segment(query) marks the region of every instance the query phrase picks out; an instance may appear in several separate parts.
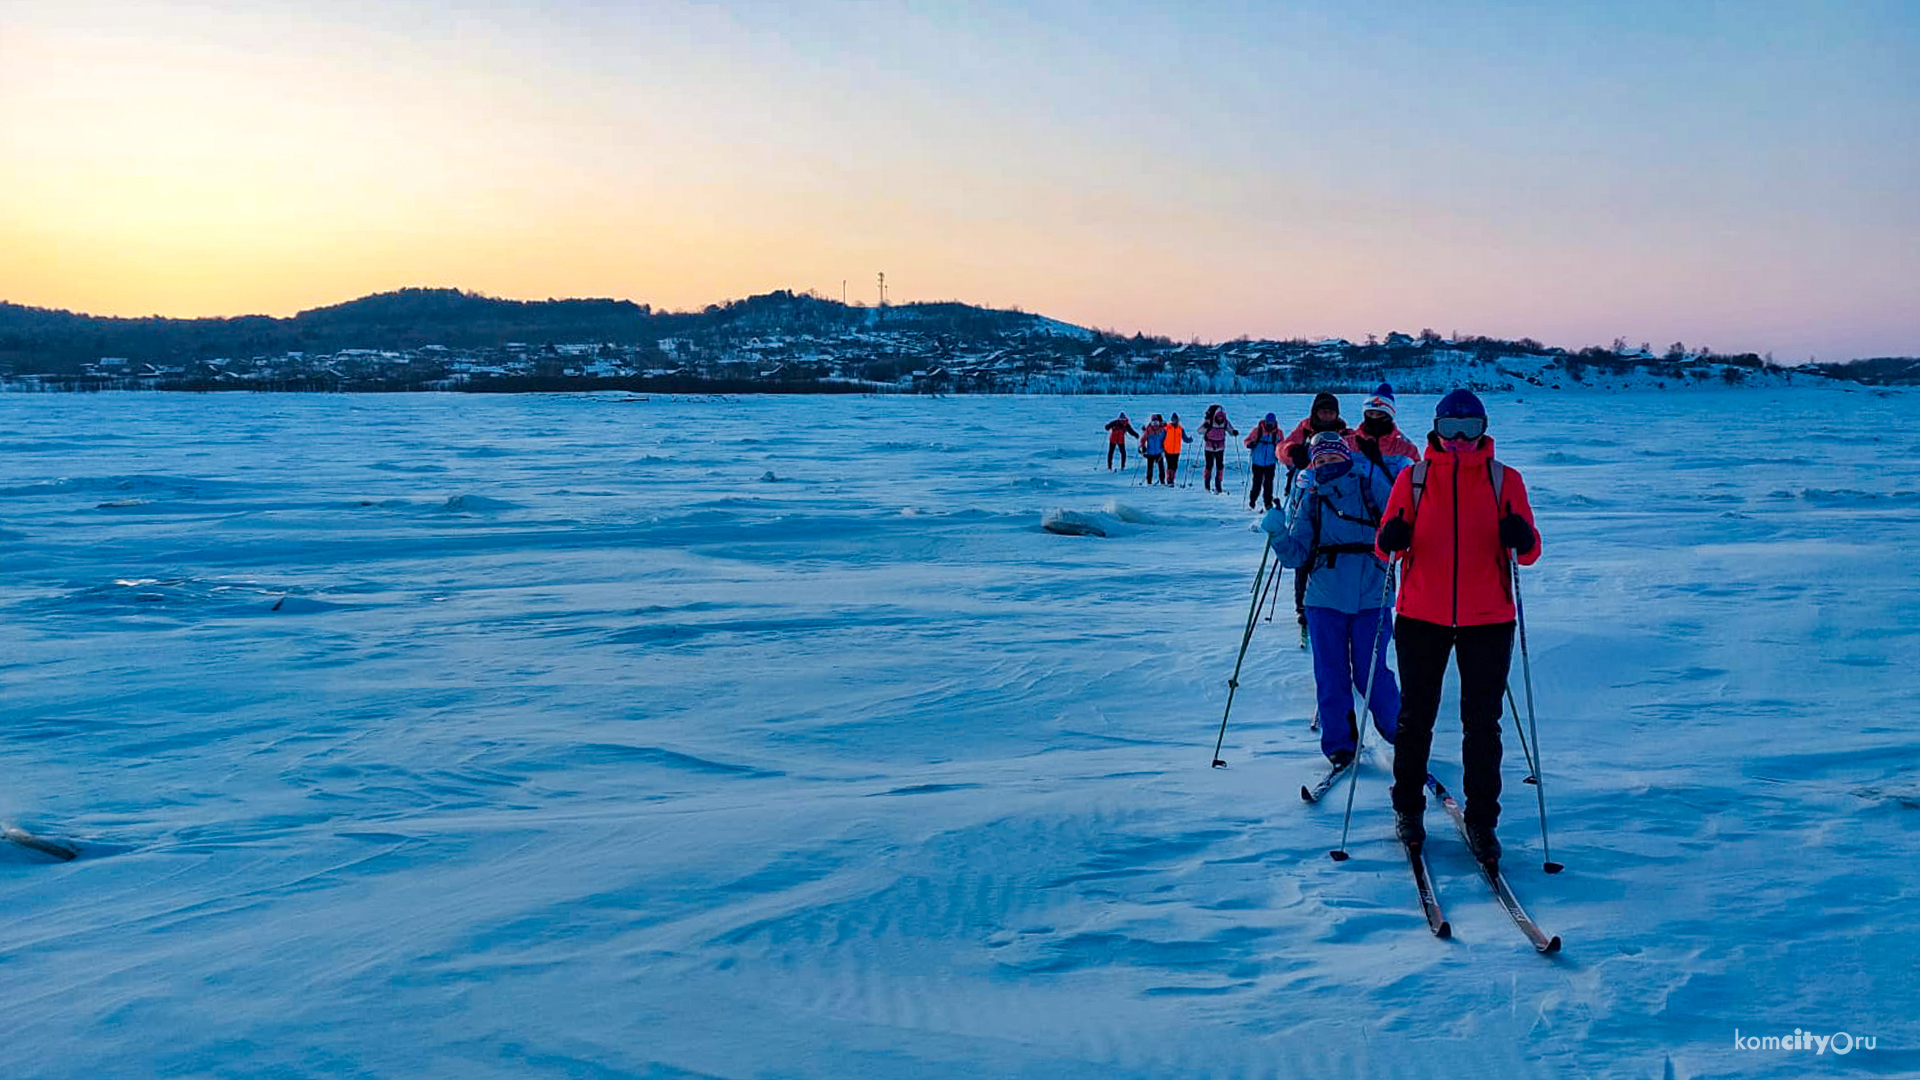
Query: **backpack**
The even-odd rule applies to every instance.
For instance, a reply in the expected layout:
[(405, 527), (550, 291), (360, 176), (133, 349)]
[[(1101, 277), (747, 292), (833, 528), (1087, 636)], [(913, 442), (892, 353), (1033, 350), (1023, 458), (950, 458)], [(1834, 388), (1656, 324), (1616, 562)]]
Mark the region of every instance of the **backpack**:
[[(1306, 566), (1308, 575), (1324, 555), (1328, 569), (1334, 567), (1338, 554), (1362, 554), (1375, 555), (1375, 546), (1370, 543), (1356, 543), (1321, 545), (1320, 540), (1320, 511), (1324, 509), (1340, 519), (1378, 530), (1382, 509), (1374, 507), (1368, 493), (1370, 477), (1360, 476), (1359, 491), (1363, 507), (1369, 517), (1355, 517), (1345, 514), (1327, 500), (1316, 484), (1313, 497), (1312, 541)], [(1372, 471), (1378, 468), (1368, 462), (1367, 469)]]

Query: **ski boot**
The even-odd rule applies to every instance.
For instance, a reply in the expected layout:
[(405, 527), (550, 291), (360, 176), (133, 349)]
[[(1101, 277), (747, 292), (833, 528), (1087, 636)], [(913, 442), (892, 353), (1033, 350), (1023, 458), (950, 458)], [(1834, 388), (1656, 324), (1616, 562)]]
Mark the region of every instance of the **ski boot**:
[(1426, 834), (1424, 828), (1423, 813), (1412, 813), (1395, 809), (1395, 829), (1398, 839), (1410, 850), (1418, 850), (1423, 846)]
[(1476, 860), (1489, 868), (1496, 869), (1503, 852), (1495, 833), (1495, 827), (1490, 824), (1468, 823), (1466, 827), (1466, 839), (1471, 852)]

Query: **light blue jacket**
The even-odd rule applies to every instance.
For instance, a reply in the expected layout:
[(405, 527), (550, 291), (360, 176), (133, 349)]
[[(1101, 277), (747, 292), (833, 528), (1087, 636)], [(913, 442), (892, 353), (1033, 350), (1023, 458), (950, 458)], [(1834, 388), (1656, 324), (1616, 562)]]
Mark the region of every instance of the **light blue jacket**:
[[(1270, 534), (1270, 542), (1283, 567), (1302, 568), (1312, 563), (1304, 600), (1305, 606), (1331, 608), (1351, 615), (1381, 607), (1385, 567), (1371, 551), (1377, 531), (1376, 523), (1391, 494), (1392, 483), (1387, 474), (1362, 457), (1356, 456), (1349, 471), (1331, 481), (1320, 482), (1314, 469), (1301, 470), (1295, 483), (1295, 497), (1286, 509), (1276, 506), (1263, 519), (1262, 528)], [(1366, 551), (1328, 552), (1335, 545), (1365, 545)], [(1316, 522), (1318, 527), (1318, 555), (1315, 544)]]
[(1256, 426), (1254, 433), (1250, 435), (1251, 465), (1263, 467), (1275, 466), (1277, 462), (1277, 448), (1286, 436), (1277, 429), (1269, 430)]

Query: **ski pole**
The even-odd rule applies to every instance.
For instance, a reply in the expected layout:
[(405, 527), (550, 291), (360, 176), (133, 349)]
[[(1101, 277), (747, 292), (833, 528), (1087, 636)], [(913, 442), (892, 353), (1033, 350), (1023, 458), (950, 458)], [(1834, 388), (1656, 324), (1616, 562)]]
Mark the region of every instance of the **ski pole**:
[(1523, 782), (1530, 785), (1538, 783), (1538, 766), (1529, 747), (1525, 732), (1519, 723), (1520, 711), (1514, 699), (1510, 683), (1505, 688), (1510, 713), (1515, 719), (1514, 729), (1521, 742), (1523, 751), (1529, 766), (1529, 773)]
[(1211, 766), (1217, 768), (1227, 765), (1220, 755), (1235, 693), (1239, 685), (1238, 678), (1257, 620), (1258, 609), (1262, 598), (1257, 586), (1264, 574), (1271, 547), (1271, 539), (1263, 535), (1262, 546), (1263, 553), (1259, 569), (1256, 574), (1256, 586), (1254, 603), (1250, 610), (1243, 633), (1243, 638), (1233, 674), (1228, 681), (1229, 693)]
[(1370, 667), (1365, 695), (1356, 728), (1353, 765), (1348, 783), (1348, 794), (1340, 846), (1329, 853), (1335, 862), (1344, 862), (1350, 857), (1345, 849), (1350, 827), (1351, 814), (1357, 782), (1359, 757), (1364, 741), (1364, 732), (1369, 721), (1372, 705), (1371, 697), (1380, 667), (1384, 666), (1384, 659), (1380, 655), (1384, 630), (1391, 614), (1389, 607), (1395, 576), (1395, 564), (1389, 561), (1385, 570), (1381, 602), (1378, 609), (1376, 632), (1368, 657)]
[[(1271, 624), (1277, 611), (1277, 605), (1280, 589), (1278, 583), (1283, 577), (1281, 570), (1277, 568), (1275, 573), (1272, 577), (1273, 587), (1269, 590), (1272, 596), (1266, 619)], [(1297, 568), (1294, 573), (1300, 573)]]
[[(1528, 726), (1532, 734), (1532, 745), (1537, 749), (1540, 745), (1537, 734), (1535, 703), (1530, 672), (1530, 658), (1526, 633), (1519, 568), (1517, 556), (1508, 558), (1514, 589), (1517, 627), (1523, 666), (1523, 682), (1527, 704)], [(1535, 761), (1536, 792), (1541, 824), (1543, 851), (1543, 870), (1549, 874), (1557, 874), (1564, 869), (1564, 865), (1551, 860), (1548, 839), (1548, 826), (1544, 795), (1544, 782), (1537, 757)]]
[[(1279, 595), (1277, 585), (1274, 596), (1266, 618), (1267, 622), (1272, 623), (1277, 612), (1277, 605)], [(1298, 504), (1287, 506), (1286, 517), (1290, 522), (1298, 512)], [(1295, 568), (1296, 583), (1300, 574), (1305, 573), (1311, 574), (1308, 567)], [(1278, 579), (1282, 575), (1276, 570), (1275, 578)], [(1296, 590), (1296, 602), (1301, 594)], [(1289, 501), (1291, 498), (1291, 485), (1289, 491)]]

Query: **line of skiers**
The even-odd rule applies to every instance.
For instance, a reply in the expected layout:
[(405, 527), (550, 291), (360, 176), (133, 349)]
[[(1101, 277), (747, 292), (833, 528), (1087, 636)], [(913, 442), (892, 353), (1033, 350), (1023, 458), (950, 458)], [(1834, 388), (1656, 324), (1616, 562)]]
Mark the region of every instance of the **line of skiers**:
[[(1260, 470), (1264, 462), (1268, 511), (1261, 524), (1282, 566), (1295, 569), (1297, 613), (1312, 651), (1323, 752), (1334, 765), (1351, 761), (1357, 744), (1356, 695), (1371, 693), (1368, 711), (1380, 735), (1395, 747), (1392, 797), (1398, 835), (1412, 848), (1424, 843), (1425, 778), (1449, 655), (1460, 672), (1464, 809), (1469, 842), (1477, 859), (1498, 864), (1502, 748), (1500, 721), (1516, 624), (1511, 562), (1529, 566), (1540, 556), (1540, 540), (1521, 473), (1495, 460), (1484, 406), (1471, 391), (1455, 390), (1439, 401), (1423, 453), (1397, 429), (1393, 388), (1383, 383), (1366, 402), (1361, 426), (1348, 429), (1332, 394), (1317, 395), (1310, 415), (1281, 441), (1276, 420), (1270, 413), (1249, 438), (1257, 477), (1248, 501), (1263, 493)], [(1289, 492), (1277, 503), (1270, 494), (1272, 471), (1281, 457), (1289, 463)], [(1389, 592), (1388, 565), (1399, 561), (1398, 597)], [(1385, 659), (1389, 640), (1396, 645), (1399, 680)], [(1397, 602), (1397, 615), (1388, 628), (1381, 622)]]
[[(1279, 500), (1274, 493), (1276, 471), (1283, 460), (1288, 464), (1286, 492), (1291, 490), (1294, 476), (1308, 465), (1307, 443), (1316, 433), (1332, 431), (1352, 439), (1357, 449), (1377, 457), (1398, 454), (1417, 461), (1419, 450), (1394, 426), (1394, 401), (1390, 385), (1382, 384), (1385, 397), (1370, 399), (1360, 428), (1351, 429), (1340, 416), (1337, 398), (1325, 392), (1316, 396), (1309, 415), (1283, 437), (1275, 413), (1269, 412), (1242, 441), (1249, 454), (1252, 477), (1248, 495), (1249, 509), (1271, 509)], [(1134, 437), (1147, 466), (1147, 483), (1172, 485), (1176, 480), (1181, 453), (1191, 438), (1175, 412), (1168, 419), (1154, 412), (1143, 430), (1137, 430), (1123, 411), (1104, 426), (1108, 436), (1106, 463), (1108, 470), (1127, 468), (1127, 440)], [(1240, 437), (1222, 405), (1209, 405), (1198, 434), (1205, 453), (1203, 487), (1219, 494), (1224, 491), (1226, 437)]]
[[(1188, 435), (1178, 412), (1165, 420), (1156, 412), (1146, 423), (1146, 430), (1135, 430), (1126, 413), (1119, 413), (1119, 417), (1106, 422), (1106, 468), (1114, 470), (1114, 455), (1119, 454), (1119, 468), (1127, 468), (1127, 438), (1139, 438), (1140, 456), (1146, 458), (1146, 483), (1172, 485), (1181, 470), (1181, 452), (1187, 448)], [(1209, 404), (1204, 421), (1200, 421), (1200, 447), (1206, 456), (1199, 484), (1211, 492), (1224, 492), (1227, 478), (1227, 435), (1241, 433), (1227, 417), (1227, 409)]]
[[(1116, 451), (1122, 471), (1127, 467), (1127, 438), (1138, 438), (1138, 448), (1146, 463), (1146, 483), (1173, 486), (1176, 481), (1181, 455), (1190, 438), (1177, 413), (1164, 420), (1160, 413), (1153, 413), (1143, 430), (1136, 430), (1124, 412), (1104, 426), (1108, 434), (1107, 469), (1113, 471)], [(1225, 466), (1225, 440), (1229, 435), (1238, 436), (1223, 407), (1216, 404), (1208, 407), (1198, 434), (1204, 453), (1203, 488), (1223, 494)]]

